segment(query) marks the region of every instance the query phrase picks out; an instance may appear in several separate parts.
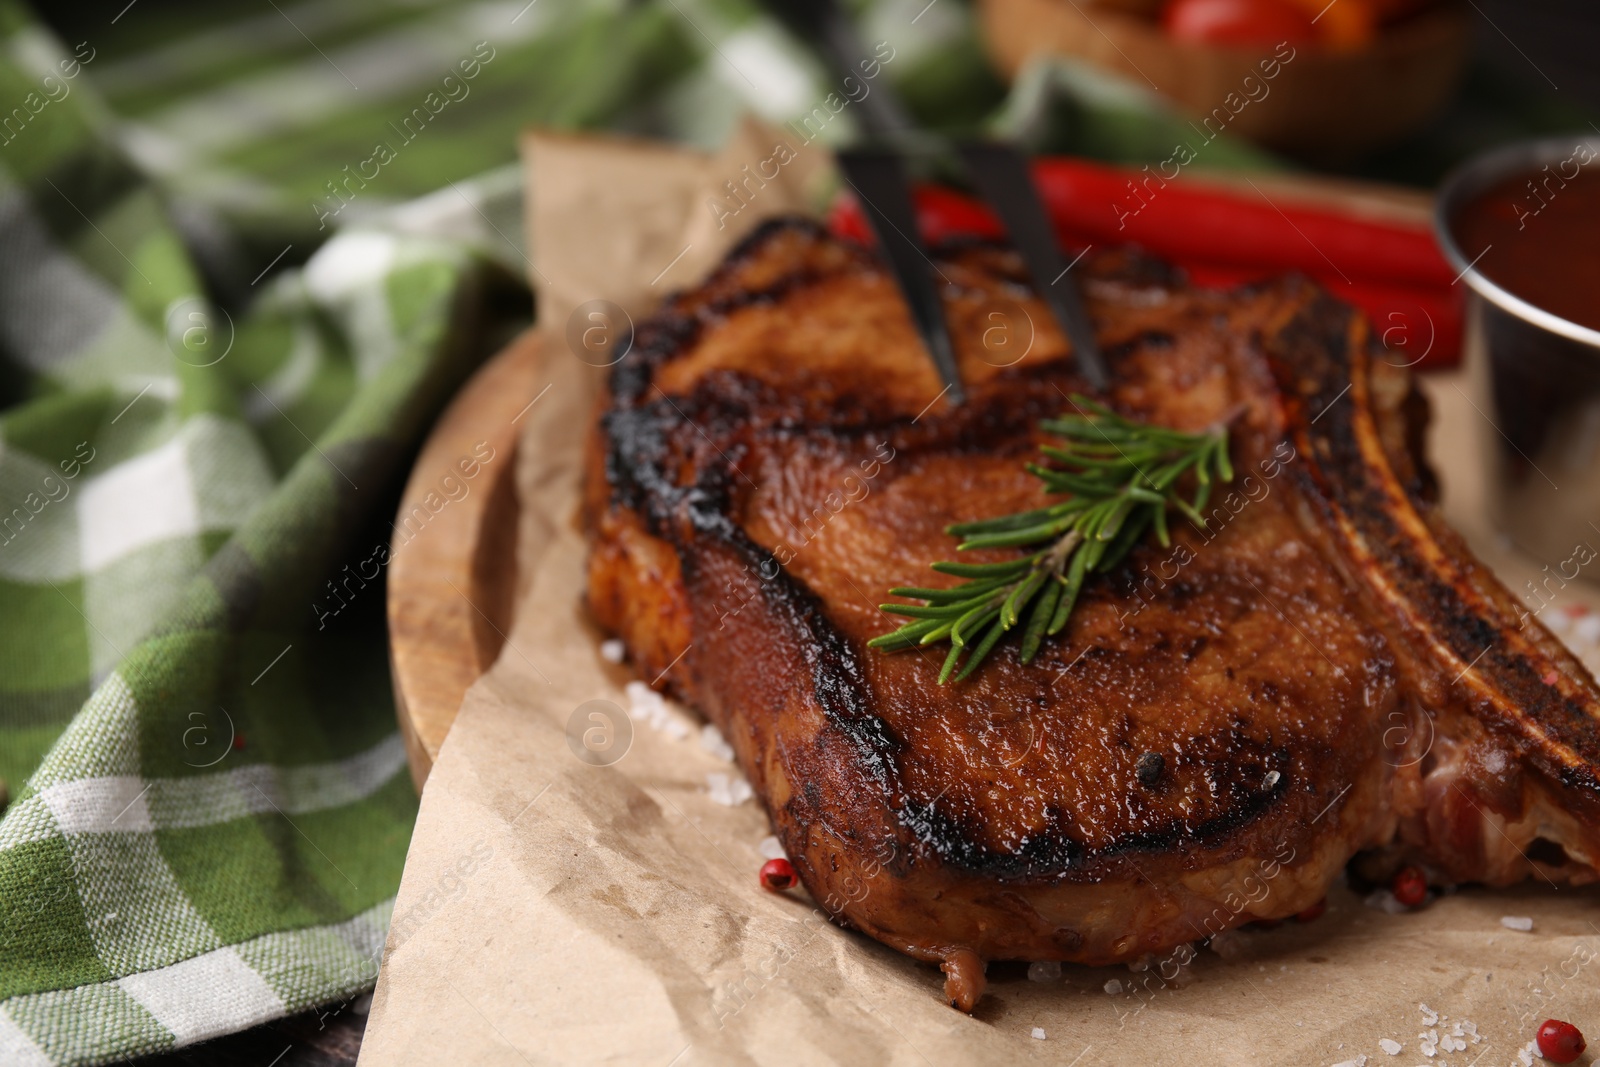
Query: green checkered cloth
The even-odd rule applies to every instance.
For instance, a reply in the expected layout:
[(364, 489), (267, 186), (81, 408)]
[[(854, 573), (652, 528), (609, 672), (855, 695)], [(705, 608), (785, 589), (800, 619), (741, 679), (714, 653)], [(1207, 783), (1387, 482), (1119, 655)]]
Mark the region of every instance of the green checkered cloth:
[[(778, 123), (810, 114), (834, 87), (817, 61), (747, 0), (439, 2), (435, 0), (322, 0), (239, 11), (227, 4), (137, 5), (55, 37), (13, 0), (0, 0), (0, 698), (0, 777), (12, 799), (0, 822), (0, 1064), (91, 1064), (174, 1048), (355, 994), (373, 981), (417, 805), (393, 717), (380, 578), (362, 570), (388, 538), (399, 479), (433, 415), (515, 318), (506, 268), (525, 277), (514, 141), (521, 127), (605, 128), (714, 146), (747, 110)], [(1162, 159), (1184, 125), (1144, 94), (1053, 67), (1027, 75), (1009, 101), (981, 58), (959, 0), (861, 3), (863, 37), (893, 46), (886, 70), (924, 124), (971, 130), (982, 121), (1040, 147), (1072, 146), (1107, 159)], [(1207, 149), (1212, 164), (1263, 165), (1261, 154), (1219, 142)], [(841, 140), (855, 133), (848, 108), (826, 135)]]
[(409, 446), (468, 366), (470, 321), (490, 273), (462, 244), (379, 232), (341, 232), (301, 268), (263, 281), (248, 313), (233, 317), (211, 305), (159, 197), (115, 148), (75, 59), (11, 6), (3, 9), (0, 97), (26, 110), (0, 151), (0, 332), (8, 407), (0, 427), (0, 775), (15, 793), (0, 829), (0, 1063), (92, 1063), (181, 1045), (338, 997), (371, 983), (416, 806), (393, 716), (378, 590), (365, 591), (319, 632), (312, 603), (332, 602), (324, 586), (382, 508)]

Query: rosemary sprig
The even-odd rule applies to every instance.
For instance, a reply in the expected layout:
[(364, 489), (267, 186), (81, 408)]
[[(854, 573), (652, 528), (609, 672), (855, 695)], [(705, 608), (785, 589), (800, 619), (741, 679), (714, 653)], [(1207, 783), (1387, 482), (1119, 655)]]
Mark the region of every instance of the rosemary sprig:
[[(1207, 523), (1202, 513), (1214, 483), (1233, 480), (1225, 425), (1197, 435), (1133, 422), (1080, 394), (1071, 398), (1081, 413), (1040, 422), (1041, 430), (1064, 440), (1062, 447), (1044, 446), (1040, 451), (1057, 465), (1028, 464), (1026, 469), (1041, 480), (1047, 493), (1069, 495), (1067, 499), (1043, 508), (947, 527), (947, 532), (962, 539), (957, 550), (1041, 546), (1016, 559), (995, 563), (936, 562), (932, 570), (967, 580), (950, 588), (895, 587), (890, 594), (923, 602), (881, 604), (883, 610), (912, 619), (897, 630), (869, 641), (870, 647), (895, 651), (949, 641), (950, 647), (937, 681), (963, 680), (975, 670), (1007, 632), (1024, 623), (1020, 661), (1030, 663), (1045, 637), (1063, 630), (1088, 576), (1113, 569), (1152, 527), (1163, 547), (1170, 544), (1166, 510), (1173, 508), (1202, 530)], [(1192, 499), (1182, 497), (1177, 483), (1191, 471), (1195, 487)]]

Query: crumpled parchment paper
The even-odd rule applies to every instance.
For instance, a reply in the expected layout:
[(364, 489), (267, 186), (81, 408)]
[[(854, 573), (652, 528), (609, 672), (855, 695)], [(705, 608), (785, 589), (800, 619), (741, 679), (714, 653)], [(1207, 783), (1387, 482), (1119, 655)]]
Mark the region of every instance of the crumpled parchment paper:
[[(667, 289), (691, 285), (758, 216), (802, 206), (828, 164), (820, 146), (796, 145), (778, 180), (744, 186), (749, 196), (733, 217), (706, 204), (772, 155), (777, 133), (749, 124), (717, 159), (639, 143), (533, 136), (529, 144), (530, 216), (549, 390), (529, 411), (520, 453), (522, 604), (500, 660), (471, 690), (427, 782), (362, 1052), (362, 1065), (616, 1063), (685, 1067), (708, 1064), (1077, 1064), (1514, 1065), (1544, 1017), (1568, 1018), (1600, 1040), (1600, 894), (1533, 883), (1510, 891), (1462, 890), (1411, 914), (1390, 914), (1337, 887), (1321, 920), (1226, 935), (1188, 963), (1031, 973), (1025, 964), (991, 964), (989, 993), (971, 1018), (944, 1005), (939, 972), (829, 923), (801, 891), (775, 896), (756, 886), (768, 822), (754, 799), (727, 806), (738, 775), (691, 712), (627, 689), (630, 671), (609, 661), (582, 605), (585, 548), (574, 517), (583, 446), (601, 373), (588, 349), (568, 343), (572, 311), (599, 299), (639, 316)], [(1449, 510), (1515, 590), (1538, 567), (1504, 550), (1478, 526), (1476, 441), (1491, 430), (1450, 376), (1428, 382), (1438, 410), (1432, 453), (1441, 465)], [(1594, 604), (1595, 594), (1574, 584), (1562, 596)], [(1527, 933), (1502, 925), (1502, 917), (1532, 918)]]

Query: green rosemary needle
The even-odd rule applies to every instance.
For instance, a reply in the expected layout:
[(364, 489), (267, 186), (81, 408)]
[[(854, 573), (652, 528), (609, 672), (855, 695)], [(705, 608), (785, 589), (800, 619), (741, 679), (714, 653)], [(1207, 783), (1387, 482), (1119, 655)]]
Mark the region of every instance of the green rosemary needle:
[[(1030, 463), (1026, 469), (1042, 481), (1045, 492), (1068, 497), (1044, 508), (946, 527), (960, 541), (958, 551), (1012, 547), (1034, 549), (1016, 559), (993, 563), (936, 562), (932, 570), (966, 580), (949, 588), (894, 588), (891, 595), (923, 602), (881, 604), (882, 610), (911, 619), (898, 629), (869, 641), (869, 647), (897, 651), (948, 641), (951, 646), (938, 677), (939, 684), (966, 679), (1010, 630), (1022, 625), (1021, 663), (1031, 663), (1044, 638), (1063, 630), (1088, 576), (1112, 570), (1152, 527), (1162, 546), (1169, 545), (1167, 509), (1175, 509), (1200, 529), (1206, 527), (1203, 511), (1214, 483), (1232, 481), (1226, 426), (1195, 434), (1133, 422), (1080, 394), (1071, 398), (1081, 413), (1041, 421), (1040, 428), (1064, 443), (1040, 449), (1053, 466)], [(1194, 488), (1192, 500), (1181, 496), (1178, 481), (1192, 471)]]

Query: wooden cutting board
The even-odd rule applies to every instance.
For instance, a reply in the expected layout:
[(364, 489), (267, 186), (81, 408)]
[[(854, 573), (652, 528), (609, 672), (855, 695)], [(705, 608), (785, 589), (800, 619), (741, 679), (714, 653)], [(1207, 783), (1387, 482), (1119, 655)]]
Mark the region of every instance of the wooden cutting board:
[[(519, 517), (514, 473), (520, 417), (536, 398), (535, 378), (542, 346), (531, 328), (477, 371), (450, 404), (430, 434), (408, 480), (396, 519), (397, 540), (411, 536), (391, 552), (387, 596), (392, 676), (397, 715), (414, 781), (420, 792), (467, 689), (493, 662), (509, 633), (517, 586), (515, 540)], [(474, 478), (464, 479), (460, 463), (493, 454)]]
[[(393, 553), (388, 573), (388, 616), (395, 701), (414, 781), (420, 791), (469, 686), (494, 662), (510, 630), (517, 586), (515, 547), (519, 516), (514, 474), (520, 417), (535, 400), (542, 344), (531, 329), (482, 367), (454, 399), (432, 431), (409, 478), (395, 524), (414, 536)], [(1329, 205), (1359, 216), (1398, 219), (1426, 226), (1431, 216), (1431, 197), (1411, 190), (1311, 177), (1254, 176), (1255, 184), (1272, 196)], [(494, 452), (459, 500), (442, 491), (464, 457), (485, 454), (485, 446)], [(1227, 177), (1209, 175), (1185, 180), (1230, 183)]]

